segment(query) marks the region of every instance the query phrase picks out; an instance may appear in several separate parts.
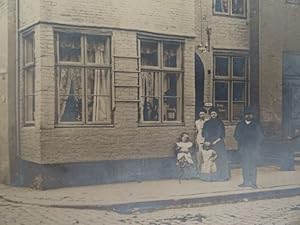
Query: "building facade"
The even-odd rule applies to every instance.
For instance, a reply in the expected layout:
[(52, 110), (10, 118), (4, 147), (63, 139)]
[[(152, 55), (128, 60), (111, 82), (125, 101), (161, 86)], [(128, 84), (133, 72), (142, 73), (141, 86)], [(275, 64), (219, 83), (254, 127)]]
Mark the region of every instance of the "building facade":
[[(273, 110), (271, 118), (267, 109), (280, 107), (282, 92), (278, 94), (277, 87), (265, 88), (271, 82), (264, 78), (270, 77), (268, 38), (272, 35), (273, 22), (269, 13), (272, 7), (286, 11), (287, 21), (299, 15), (299, 6), (282, 1), (234, 0), (193, 1), (169, 0), (165, 1), (131, 0), (124, 1), (108, 0), (83, 2), (66, 0), (62, 1), (24, 0), (13, 1), (1, 0), (1, 25), (7, 33), (2, 43), (1, 86), (2, 93), (1, 114), (1, 140), (1, 172), (3, 179), (12, 184), (47, 188), (74, 185), (148, 179), (171, 178), (176, 177), (176, 170), (173, 146), (181, 132), (187, 132), (194, 139), (194, 123), (199, 109), (207, 103), (217, 106), (226, 125), (226, 145), (229, 150), (237, 149), (232, 137), (233, 130), (245, 105), (252, 104), (267, 126), (282, 126), (281, 111)], [(276, 53), (282, 60), (281, 52), (297, 48), (297, 23), (289, 25), (292, 32), (278, 38), (292, 43), (288, 49), (284, 43)], [(276, 104), (267, 104), (269, 96), (265, 90), (273, 90), (274, 95), (280, 95)], [(276, 71), (279, 79), (280, 67)]]

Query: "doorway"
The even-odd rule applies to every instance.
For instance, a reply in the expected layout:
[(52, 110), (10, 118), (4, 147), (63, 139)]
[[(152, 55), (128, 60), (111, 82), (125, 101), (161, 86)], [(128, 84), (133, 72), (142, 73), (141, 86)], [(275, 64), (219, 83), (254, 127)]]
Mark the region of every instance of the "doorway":
[(195, 52), (195, 104), (196, 102), (195, 109), (195, 119), (198, 119), (199, 110), (204, 106), (204, 67), (201, 59)]
[(283, 87), (282, 92), (283, 100), (282, 108), (283, 114), (283, 121), (284, 135), (292, 137), (300, 135), (300, 52), (287, 52), (283, 54)]

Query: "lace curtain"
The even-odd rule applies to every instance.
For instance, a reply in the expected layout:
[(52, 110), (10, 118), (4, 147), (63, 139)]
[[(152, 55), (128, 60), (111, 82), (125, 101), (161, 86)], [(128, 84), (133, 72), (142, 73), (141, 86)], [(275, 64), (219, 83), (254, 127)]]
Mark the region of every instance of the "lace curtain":
[[(111, 110), (110, 101), (109, 103), (110, 95), (110, 75), (109, 70), (103, 69), (93, 69), (94, 82), (94, 86), (91, 92), (93, 99), (93, 106), (91, 111), (92, 115), (88, 115), (92, 122), (107, 122), (110, 120)], [(105, 43), (102, 41), (95, 41), (88, 45), (88, 49), (90, 57), (89, 61), (101, 65), (105, 64), (106, 59), (105, 48)]]

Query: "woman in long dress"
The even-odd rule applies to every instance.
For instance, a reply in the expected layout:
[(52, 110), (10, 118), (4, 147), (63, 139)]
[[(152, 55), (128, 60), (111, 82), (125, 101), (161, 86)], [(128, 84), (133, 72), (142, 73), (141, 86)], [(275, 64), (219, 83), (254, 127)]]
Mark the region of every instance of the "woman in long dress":
[(216, 153), (217, 157), (215, 161), (217, 169), (215, 173), (210, 174), (209, 177), (204, 177), (207, 179), (205, 180), (218, 181), (225, 181), (230, 179), (230, 170), (227, 157), (227, 152), (226, 152), (224, 140), (225, 136), (225, 128), (224, 124), (221, 119), (218, 118), (218, 109), (214, 107), (212, 107), (209, 111), (209, 113), (211, 118), (207, 121), (204, 124), (202, 132), (202, 136), (204, 137), (204, 144), (211, 147)]

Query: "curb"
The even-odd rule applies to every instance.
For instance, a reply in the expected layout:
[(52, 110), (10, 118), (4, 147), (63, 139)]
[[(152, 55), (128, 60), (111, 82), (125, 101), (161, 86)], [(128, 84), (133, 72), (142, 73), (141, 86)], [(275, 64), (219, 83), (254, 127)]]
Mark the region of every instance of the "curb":
[(300, 187), (295, 188), (291, 188), (275, 190), (263, 190), (252, 192), (241, 193), (235, 194), (223, 194), (215, 196), (207, 196), (191, 198), (173, 199), (160, 200), (137, 202), (123, 203), (119, 204), (105, 205), (51, 205), (49, 207), (63, 208), (82, 209), (113, 211), (122, 214), (140, 213), (151, 212), (157, 210), (175, 208), (179, 208), (185, 206), (204, 206), (220, 204), (229, 203), (243, 202), (258, 200), (277, 198), (283, 198), (295, 196), (300, 195)]

